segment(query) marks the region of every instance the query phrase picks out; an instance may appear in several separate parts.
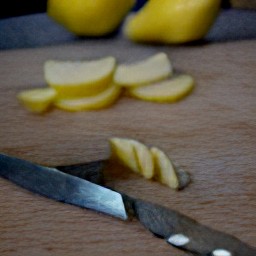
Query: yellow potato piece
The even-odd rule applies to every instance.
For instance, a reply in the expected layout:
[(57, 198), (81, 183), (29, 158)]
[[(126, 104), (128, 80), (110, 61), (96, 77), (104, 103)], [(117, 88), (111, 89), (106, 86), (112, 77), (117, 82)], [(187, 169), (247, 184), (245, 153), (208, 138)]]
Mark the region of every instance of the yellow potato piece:
[(132, 139), (120, 138), (112, 138), (110, 140), (113, 156), (114, 156), (122, 163), (133, 171), (142, 174), (145, 178), (150, 179), (153, 177), (154, 171), (153, 159), (151, 153), (147, 147), (142, 143)]
[(54, 104), (57, 107), (64, 110), (71, 111), (72, 111), (95, 110), (105, 108), (109, 106), (115, 102), (118, 98), (121, 92), (121, 88), (118, 86), (114, 84), (110, 86), (102, 92), (96, 95), (81, 98), (67, 99), (57, 99)]
[(118, 66), (115, 72), (114, 77), (114, 82), (120, 85), (127, 87), (131, 87), (145, 84), (161, 80), (166, 78), (172, 74), (172, 67), (170, 61), (165, 53), (159, 53), (155, 55), (141, 61), (131, 64), (123, 64)]
[(136, 157), (135, 150), (134, 146), (129, 139), (119, 138), (111, 138), (110, 141), (112, 157), (120, 162), (125, 166), (137, 173), (139, 173), (139, 168)]
[(53, 102), (57, 94), (55, 90), (51, 88), (36, 88), (38, 89), (25, 90), (18, 94), (17, 97), (20, 101), (26, 108), (32, 112), (39, 113), (41, 113), (47, 110)]
[(210, 29), (216, 18), (220, 9), (221, 0), (148, 0), (144, 6), (134, 15), (128, 17), (123, 27), (124, 34), (130, 39), (136, 42), (152, 42), (168, 44), (175, 44), (188, 42), (200, 39), (204, 37)]
[(122, 21), (127, 12), (131, 9), (135, 2), (135, 0), (48, 0), (47, 5), (47, 14), (56, 21), (70, 31), (77, 35), (88, 36), (100, 36), (105, 35), (114, 31), (119, 25)]
[(56, 90), (58, 94), (58, 98), (65, 98), (82, 97), (94, 95), (102, 91), (108, 87), (112, 80), (113, 74), (116, 64), (115, 57), (106, 57), (101, 59), (88, 61), (61, 61), (49, 60), (45, 62), (44, 69), (45, 79), (48, 85)]
[(194, 86), (194, 80), (191, 76), (187, 75), (180, 75), (170, 79), (148, 85), (133, 88), (129, 88), (129, 94), (135, 97), (143, 100), (159, 102), (174, 102), (181, 99), (187, 95), (191, 92)]
[(161, 150), (153, 146), (150, 150), (152, 154), (154, 160), (155, 172), (155, 179), (168, 186), (174, 189), (178, 189), (179, 187), (179, 181), (174, 167), (171, 161), (165, 153)]

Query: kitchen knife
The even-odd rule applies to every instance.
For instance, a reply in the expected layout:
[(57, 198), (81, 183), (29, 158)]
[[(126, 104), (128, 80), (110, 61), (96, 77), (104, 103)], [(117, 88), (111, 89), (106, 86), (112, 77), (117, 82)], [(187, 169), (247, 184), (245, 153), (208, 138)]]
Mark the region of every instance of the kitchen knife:
[[(24, 160), (2, 154), (0, 154), (0, 176), (7, 179), (28, 190), (58, 201), (101, 212), (123, 220), (128, 220), (134, 216), (148, 229), (156, 236), (164, 239), (171, 245), (183, 250), (190, 252), (195, 255), (210, 256), (256, 256), (256, 249), (246, 244), (232, 236), (209, 228), (178, 212), (159, 205), (130, 197), (126, 195), (102, 186), (93, 183), (80, 177), (82, 173), (86, 173), (86, 167), (90, 166), (89, 171), (92, 174), (92, 165), (80, 166), (81, 172), (78, 172), (79, 177), (66, 173), (68, 172), (77, 175), (77, 171), (78, 165), (67, 167), (68, 168), (61, 167), (65, 173), (55, 168), (46, 167), (34, 164)], [(91, 176), (86, 174), (84, 177), (90, 180)]]

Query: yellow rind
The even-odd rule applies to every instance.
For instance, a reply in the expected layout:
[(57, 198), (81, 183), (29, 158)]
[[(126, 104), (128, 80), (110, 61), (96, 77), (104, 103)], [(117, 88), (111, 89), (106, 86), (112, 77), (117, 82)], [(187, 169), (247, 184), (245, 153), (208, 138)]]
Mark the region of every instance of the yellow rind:
[(128, 89), (128, 93), (132, 96), (142, 100), (158, 102), (162, 103), (169, 102), (174, 102), (179, 100), (183, 98), (189, 94), (192, 90), (194, 86), (194, 79), (189, 75), (179, 75), (177, 76), (160, 82), (147, 85)]
[(172, 75), (172, 66), (166, 54), (161, 52), (141, 61), (131, 64), (122, 64), (117, 66), (114, 76), (114, 82), (122, 86), (127, 87), (132, 87), (146, 84), (162, 80)]
[(35, 89), (27, 90), (20, 92), (17, 96), (18, 99), (29, 111), (37, 113), (41, 113), (47, 111), (48, 109), (52, 104), (57, 94), (55, 90), (51, 88), (37, 88)]
[(110, 86), (102, 92), (96, 95), (81, 98), (69, 99), (58, 99), (54, 102), (55, 106), (63, 110), (71, 111), (75, 111), (96, 110), (104, 108), (105, 108), (113, 104), (118, 98), (121, 92), (121, 88), (118, 86), (114, 84)]

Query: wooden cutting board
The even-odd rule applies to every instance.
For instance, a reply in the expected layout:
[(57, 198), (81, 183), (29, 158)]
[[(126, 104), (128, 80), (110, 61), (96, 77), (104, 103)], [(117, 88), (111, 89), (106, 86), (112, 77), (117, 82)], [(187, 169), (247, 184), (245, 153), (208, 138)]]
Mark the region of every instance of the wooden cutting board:
[[(57, 165), (72, 164), (107, 158), (109, 154), (108, 139), (113, 136), (127, 137), (139, 140), (150, 146), (160, 147), (178, 164), (192, 174), (192, 183), (185, 190), (177, 192), (155, 182), (148, 181), (134, 174), (126, 172), (122, 169), (108, 171), (107, 184), (132, 196), (152, 201), (180, 211), (208, 226), (236, 236), (251, 245), (256, 245), (256, 174), (255, 169), (256, 135), (256, 60), (255, 41), (249, 41), (174, 47), (137, 45), (119, 38), (112, 39), (80, 41), (75, 44), (35, 49), (13, 50), (0, 52), (0, 151), (18, 157), (38, 163), (52, 166)], [(56, 202), (29, 192), (1, 178), (0, 180), (0, 255), (125, 255), (166, 255), (184, 256), (188, 254), (173, 248), (163, 241), (156, 238), (136, 221), (122, 222), (114, 218), (76, 207)], [(16, 95), (19, 91), (30, 88), (45, 86), (43, 75), (43, 65), (46, 60), (51, 59), (73, 60), (97, 58), (109, 55), (115, 56), (119, 63), (140, 60), (159, 51), (165, 51), (172, 61), (175, 69), (193, 75), (196, 80), (196, 87), (192, 94), (184, 100), (174, 104), (158, 104), (136, 100), (124, 96), (111, 108), (99, 111), (72, 113), (55, 110), (43, 115), (36, 115), (28, 112), (16, 101)]]

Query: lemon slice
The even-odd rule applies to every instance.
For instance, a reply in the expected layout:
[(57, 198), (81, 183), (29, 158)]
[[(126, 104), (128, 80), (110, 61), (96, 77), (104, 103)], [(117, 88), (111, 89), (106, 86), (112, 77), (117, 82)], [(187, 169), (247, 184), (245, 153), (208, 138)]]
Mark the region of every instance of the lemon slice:
[(58, 94), (58, 98), (68, 98), (89, 96), (94, 95), (102, 91), (111, 83), (116, 62), (114, 57), (107, 57), (98, 60), (84, 61), (60, 61), (50, 60), (46, 61), (44, 67), (45, 79), (49, 86), (50, 86), (56, 90)]
[(150, 150), (143, 144), (142, 143), (135, 140), (131, 140), (132, 145), (133, 144), (135, 152), (137, 162), (139, 169), (139, 171), (145, 178), (150, 179), (153, 177), (154, 173), (154, 165), (152, 156)]
[(155, 170), (155, 179), (168, 186), (174, 189), (178, 189), (179, 187), (179, 182), (178, 177), (176, 173), (175, 168), (172, 163), (171, 161), (165, 153), (161, 150), (153, 146), (150, 150), (152, 154), (154, 162)]
[(181, 99), (187, 95), (191, 92), (194, 86), (194, 79), (189, 75), (180, 75), (173, 78), (156, 83), (150, 84), (151, 85), (142, 86), (134, 88), (129, 88), (129, 94), (135, 97), (143, 100), (159, 102), (174, 102)]
[(114, 82), (120, 85), (128, 87), (136, 86), (145, 84), (161, 80), (166, 78), (172, 74), (172, 67), (170, 61), (165, 53), (159, 53), (139, 62), (127, 65), (123, 64), (118, 66), (114, 75)]
[(67, 99), (57, 99), (54, 104), (57, 107), (64, 110), (73, 111), (94, 110), (104, 108), (114, 103), (120, 95), (121, 89), (120, 87), (114, 84), (110, 86), (102, 92), (96, 95), (81, 98)]
[(131, 142), (131, 140), (122, 138), (112, 138), (108, 141), (110, 141), (111, 151), (112, 157), (113, 159), (117, 159), (119, 162), (133, 171), (137, 173), (139, 173), (139, 168), (136, 157), (134, 145)]
[(126, 166), (135, 172), (138, 173), (142, 174), (145, 178), (150, 179), (153, 177), (154, 172), (154, 168), (153, 159), (150, 150), (142, 143), (138, 141), (132, 139), (118, 138), (111, 138), (110, 141), (112, 148), (113, 156), (114, 156), (121, 162)]
[(47, 110), (53, 102), (56, 96), (56, 92), (54, 89), (50, 88), (36, 88), (38, 89), (25, 90), (18, 94), (17, 97), (20, 101), (26, 108), (32, 112), (39, 113), (41, 113)]

